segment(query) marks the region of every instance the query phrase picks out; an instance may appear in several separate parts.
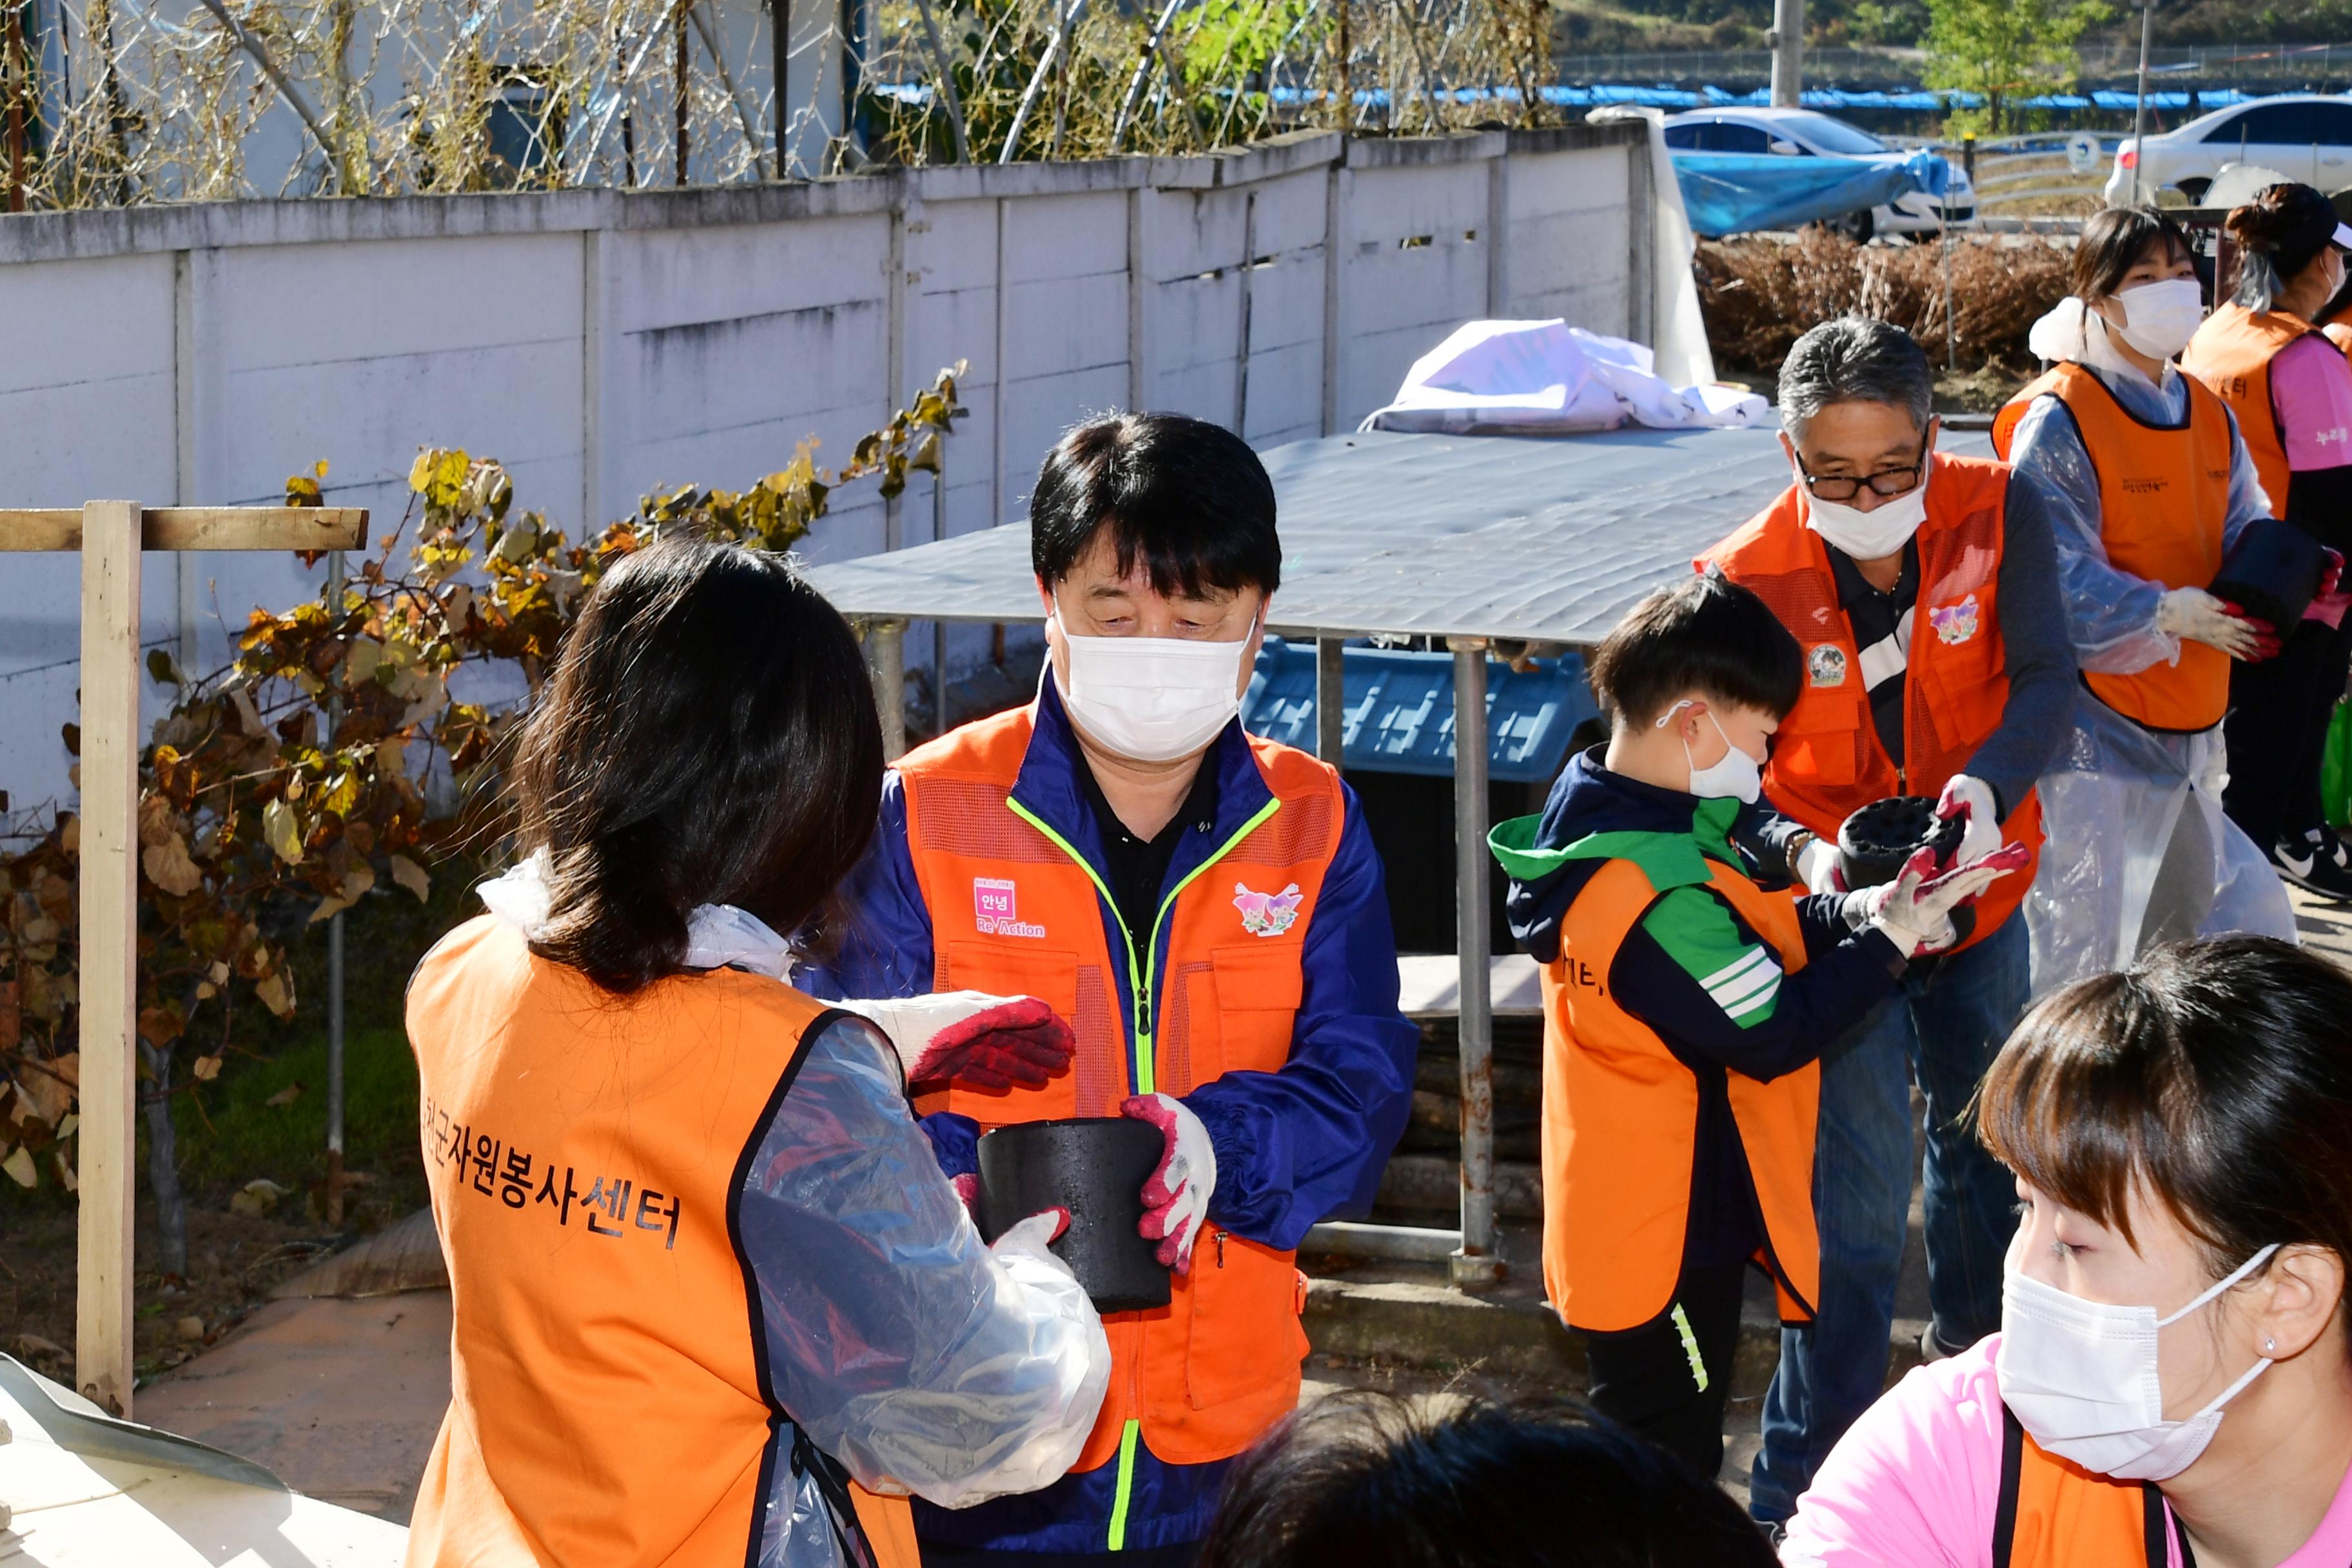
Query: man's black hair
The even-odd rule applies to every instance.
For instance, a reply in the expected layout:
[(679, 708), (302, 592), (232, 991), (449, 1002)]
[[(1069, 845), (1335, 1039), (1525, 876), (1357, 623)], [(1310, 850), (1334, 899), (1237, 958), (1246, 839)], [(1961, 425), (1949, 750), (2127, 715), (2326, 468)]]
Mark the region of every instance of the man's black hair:
[(1443, 1409), (1416, 1408), (1391, 1396), (1365, 1392), (1334, 1394), (1290, 1419), (1235, 1463), (1198, 1560), (1198, 1568), (1771, 1568), (1773, 1551), (1735, 1502), (1678, 1460), (1571, 1401), (1541, 1397), (1502, 1407), (1471, 1400)]
[(1255, 453), (1238, 436), (1208, 422), (1171, 414), (1112, 414), (1069, 429), (1044, 460), (1030, 507), (1034, 570), (1049, 588), (1066, 577), (1106, 527), (1121, 577), (1141, 565), (1157, 593), (1199, 597), (1204, 586), (1231, 592), (1253, 586), (1270, 595), (1278, 586), (1281, 563), (1273, 486)]
[(1685, 693), (1696, 691), (1710, 700), (1752, 708), (1782, 719), (1798, 703), (1805, 676), (1803, 655), (1797, 643), (1760, 597), (1711, 569), (1654, 591), (1622, 618), (1589, 661), (1589, 677), (1596, 694), (1622, 722), (1649, 722)]

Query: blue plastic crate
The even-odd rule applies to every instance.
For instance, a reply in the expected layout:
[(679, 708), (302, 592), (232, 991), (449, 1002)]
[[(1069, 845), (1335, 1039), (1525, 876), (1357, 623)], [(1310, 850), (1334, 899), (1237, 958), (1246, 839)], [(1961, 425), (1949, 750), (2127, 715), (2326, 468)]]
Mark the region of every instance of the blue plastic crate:
[[(1384, 649), (1351, 643), (1344, 648), (1344, 767), (1352, 770), (1450, 777), (1454, 771), (1454, 661), (1451, 654)], [(1580, 654), (1570, 652), (1521, 673), (1491, 658), (1486, 664), (1490, 776), (1497, 781), (1549, 783), (1563, 765), (1573, 731), (1584, 720), (1599, 716)], [(1312, 752), (1317, 742), (1316, 646), (1266, 638), (1243, 705), (1244, 724), (1253, 732)]]

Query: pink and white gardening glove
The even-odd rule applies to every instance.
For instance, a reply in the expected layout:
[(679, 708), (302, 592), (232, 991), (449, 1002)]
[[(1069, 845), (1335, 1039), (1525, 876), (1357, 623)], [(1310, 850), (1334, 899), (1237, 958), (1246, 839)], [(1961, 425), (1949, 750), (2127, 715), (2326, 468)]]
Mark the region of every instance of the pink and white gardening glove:
[(1204, 1125), (1181, 1100), (1161, 1092), (1129, 1098), (1121, 1106), (1122, 1115), (1149, 1123), (1161, 1133), (1166, 1143), (1160, 1163), (1140, 1189), (1145, 1212), (1138, 1226), (1142, 1237), (1159, 1242), (1157, 1261), (1181, 1274), (1189, 1272), (1190, 1260), (1216, 1180), (1216, 1158)]
[(1989, 784), (1974, 775), (1955, 774), (1948, 780), (1940, 794), (1934, 814), (1938, 820), (1965, 819), (1963, 837), (1948, 863), (1951, 868), (1975, 861), (2000, 847), (2003, 840), (1994, 795)]
[(889, 1038), (903, 1065), (909, 1088), (953, 1083), (986, 1089), (1040, 1086), (1070, 1065), (1076, 1044), (1074, 1030), (1043, 1000), (1029, 996), (1006, 997), (971, 990), (901, 998), (847, 1000), (835, 1005), (872, 1020)]
[(1866, 924), (1880, 930), (1907, 958), (1946, 951), (1957, 944), (1959, 936), (1950, 918), (1952, 910), (1974, 899), (1999, 878), (2023, 868), (2031, 856), (2025, 845), (2012, 842), (1937, 875), (1933, 849), (1923, 847), (1915, 852), (1894, 881), (1851, 895), (1867, 910)]

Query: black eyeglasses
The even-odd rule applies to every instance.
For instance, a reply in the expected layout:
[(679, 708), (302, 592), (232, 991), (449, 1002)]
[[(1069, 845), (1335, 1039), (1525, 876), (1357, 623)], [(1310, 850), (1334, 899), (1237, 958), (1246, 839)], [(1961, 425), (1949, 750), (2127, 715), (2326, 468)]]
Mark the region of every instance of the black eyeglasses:
[(1848, 476), (1816, 476), (1807, 469), (1801, 455), (1796, 459), (1798, 470), (1808, 491), (1817, 499), (1840, 503), (1853, 499), (1865, 483), (1874, 493), (1885, 499), (1906, 494), (1918, 484), (1927, 463), (1930, 437), (1923, 437), (1919, 457), (1915, 465), (1876, 471), (1864, 479)]

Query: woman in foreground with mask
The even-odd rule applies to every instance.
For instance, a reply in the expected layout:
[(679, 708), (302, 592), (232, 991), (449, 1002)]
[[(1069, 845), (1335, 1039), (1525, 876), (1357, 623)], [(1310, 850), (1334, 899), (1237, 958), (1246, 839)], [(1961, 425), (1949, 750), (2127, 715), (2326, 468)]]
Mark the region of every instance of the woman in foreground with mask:
[[(2181, 366), (2231, 406), (2277, 524), (2307, 534), (2333, 554), (2332, 572), (2340, 576), (2344, 551), (2352, 550), (2352, 364), (2313, 322), (2346, 281), (2346, 251), (2352, 237), (2326, 196), (2310, 185), (2280, 183), (2230, 214), (2226, 226), (2240, 247), (2235, 297), (2205, 321), (2182, 355)], [(2344, 627), (2346, 601), (2331, 579), (2294, 626), (2280, 626), (2280, 657), (2233, 670), (2226, 736), (2230, 779), (2223, 797), (2226, 812), (2289, 880), (2334, 901), (2352, 901), (2352, 851), (2328, 827), (2318, 790), (2322, 754), (2333, 710), (2344, 693), (2352, 645)]]
[(2158, 941), (2240, 931), (2293, 938), (2293, 912), (2265, 854), (2223, 816), (2224, 747), (2221, 724), (2230, 701), (2231, 661), (2256, 661), (2277, 653), (2275, 631), (2207, 592), (2228, 551), (2269, 508), (2236, 421), (2221, 400), (2171, 363), (2203, 320), (2201, 296), (2187, 239), (2168, 216), (2146, 207), (2105, 209), (2086, 222), (2071, 266), (2073, 294), (2033, 328), (2031, 344), (2053, 368), (2014, 397), (1994, 423), (1995, 448), (2040, 495), (2050, 519), (2070, 636), (2083, 677), (2070, 739), (2038, 787), (2047, 839), (2039, 875), (2026, 900), (2036, 994), (2084, 975), (2125, 965)]
[(2352, 1257), (2352, 980), (2330, 963), (2263, 938), (2168, 945), (2130, 971), (2080, 981), (2029, 1015), (1989, 1075), (1979, 1115), (1987, 1144), (2017, 1173), (2021, 1221), (2010, 1255), (2002, 1333), (1960, 1356), (1914, 1370), (1847, 1434), (1803, 1500), (1781, 1553), (1784, 1565), (1947, 1564), (1960, 1568), (2147, 1564), (2152, 1568), (2341, 1568), (2352, 1556), (2352, 1357), (2345, 1303), (2347, 1257)]

